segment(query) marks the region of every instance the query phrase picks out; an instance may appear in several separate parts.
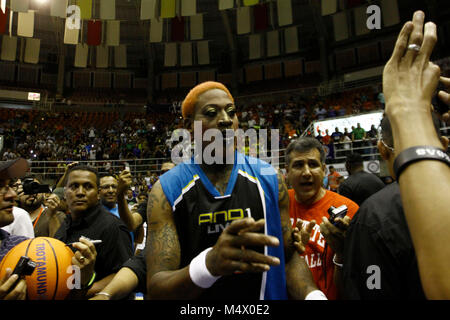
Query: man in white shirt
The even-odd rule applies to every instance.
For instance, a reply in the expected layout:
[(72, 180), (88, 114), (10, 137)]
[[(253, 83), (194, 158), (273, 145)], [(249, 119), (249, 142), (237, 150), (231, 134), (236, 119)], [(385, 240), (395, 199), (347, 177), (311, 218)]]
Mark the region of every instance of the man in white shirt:
[(14, 221), (10, 224), (1, 228), (5, 231), (11, 234), (11, 235), (22, 236), (29, 238), (34, 238), (35, 236), (33, 227), (31, 219), (29, 213), (23, 209), (15, 206), (14, 205), (13, 210)]

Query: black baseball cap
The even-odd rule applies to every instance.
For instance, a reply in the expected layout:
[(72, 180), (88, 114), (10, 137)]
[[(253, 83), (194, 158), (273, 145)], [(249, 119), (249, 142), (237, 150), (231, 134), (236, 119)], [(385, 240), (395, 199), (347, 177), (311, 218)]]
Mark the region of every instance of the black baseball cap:
[(0, 179), (14, 179), (23, 177), (25, 174), (29, 169), (29, 165), (27, 160), (23, 158), (17, 158), (17, 159), (6, 161), (1, 161), (0, 164)]

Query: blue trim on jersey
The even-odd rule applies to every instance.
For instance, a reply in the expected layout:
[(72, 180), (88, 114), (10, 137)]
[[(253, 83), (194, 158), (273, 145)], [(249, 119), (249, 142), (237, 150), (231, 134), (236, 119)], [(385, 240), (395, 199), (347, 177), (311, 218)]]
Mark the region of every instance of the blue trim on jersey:
[[(259, 159), (254, 158), (235, 152), (235, 161), (225, 195), (231, 195), (237, 179), (238, 171), (241, 170), (245, 172), (249, 175), (256, 178), (264, 192), (266, 212), (266, 226), (267, 234), (278, 238), (280, 242), (279, 247), (267, 247), (267, 255), (275, 256), (280, 259), (280, 265), (276, 267), (271, 267), (266, 274), (266, 282), (261, 284), (265, 286), (264, 295), (264, 299), (273, 300), (280, 300), (287, 299), (285, 268), (284, 247), (279, 207), (278, 206), (278, 181), (275, 169), (269, 164)], [(164, 193), (172, 208), (175, 202), (182, 194), (182, 189), (188, 185), (194, 178), (195, 174), (199, 176), (203, 184), (214, 197), (221, 197), (221, 195), (212, 184), (201, 169), (199, 165), (194, 163), (193, 158), (188, 162), (184, 162), (180, 164), (160, 177), (160, 182)]]

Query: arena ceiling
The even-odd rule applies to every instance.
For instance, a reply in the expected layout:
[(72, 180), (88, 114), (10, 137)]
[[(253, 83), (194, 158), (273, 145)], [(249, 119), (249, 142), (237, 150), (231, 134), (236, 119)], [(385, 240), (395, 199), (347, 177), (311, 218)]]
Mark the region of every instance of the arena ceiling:
[[(237, 56), (238, 64), (257, 63), (263, 60), (278, 59), (293, 56), (300, 56), (307, 60), (319, 58), (321, 48), (318, 39), (324, 39), (328, 54), (336, 49), (354, 46), (358, 43), (371, 42), (374, 38), (395, 37), (401, 25), (381, 29), (362, 36), (352, 36), (343, 41), (335, 42), (333, 35), (333, 22), (331, 16), (321, 17), (320, 12), (320, 0), (292, 0), (292, 26), (298, 26), (299, 51), (292, 54), (285, 54), (272, 58), (267, 58), (264, 54), (260, 60), (249, 60), (249, 34), (243, 35), (237, 35), (236, 9), (230, 9), (223, 12), (218, 9), (218, 0), (197, 0), (197, 13), (204, 13), (204, 34), (203, 39), (209, 40), (210, 60), (210, 65), (219, 70), (229, 71), (230, 65), (230, 47), (234, 44), (237, 49)], [(116, 19), (121, 21), (120, 36), (120, 44), (127, 44), (127, 68), (142, 73), (142, 77), (147, 74), (147, 61), (153, 61), (155, 73), (164, 71), (164, 43), (171, 42), (169, 30), (170, 22), (164, 28), (163, 42), (149, 44), (149, 20), (140, 20), (141, 0), (116, 0)], [(73, 67), (76, 46), (63, 44), (63, 19), (49, 16), (50, 2), (55, 0), (29, 0), (31, 10), (36, 10), (34, 38), (41, 39), (39, 63), (46, 65), (55, 70), (61, 46), (66, 47), (66, 69)], [(448, 0), (398, 0), (398, 5), (401, 22), (410, 18), (414, 10), (421, 9), (425, 11), (429, 17), (438, 23), (442, 29), (450, 30), (450, 4)], [(276, 18), (270, 18), (276, 14), (276, 0), (259, 0), (260, 4), (265, 2), (269, 9), (268, 26), (267, 30), (262, 33), (272, 30), (283, 30), (277, 24)], [(100, 0), (94, 0), (93, 18), (99, 18)], [(348, 0), (338, 0), (338, 5), (345, 9)], [(382, 0), (366, 0), (365, 5), (378, 3)], [(443, 39), (440, 44), (448, 47), (449, 39)], [(194, 65), (184, 69), (197, 69), (205, 66)], [(86, 21), (84, 21), (84, 34), (80, 39), (86, 39)], [(94, 59), (91, 59), (90, 67), (95, 67)], [(149, 48), (153, 58), (148, 60)], [(14, 23), (12, 33), (17, 27)], [(189, 42), (189, 35), (184, 38)], [(241, 1), (237, 0), (234, 7)], [(69, 0), (69, 4), (73, 2), (76, 0)], [(450, 36), (450, 31), (445, 34)], [(348, 23), (352, 23), (351, 18)]]

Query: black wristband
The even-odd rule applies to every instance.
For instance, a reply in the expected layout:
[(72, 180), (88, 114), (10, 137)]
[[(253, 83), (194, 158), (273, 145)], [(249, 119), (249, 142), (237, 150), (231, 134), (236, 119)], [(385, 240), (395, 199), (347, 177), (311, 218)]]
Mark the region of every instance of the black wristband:
[(442, 149), (432, 146), (416, 146), (407, 149), (401, 152), (396, 158), (394, 162), (394, 172), (396, 176), (398, 182), (400, 175), (405, 168), (411, 164), (417, 161), (424, 160), (436, 160), (441, 161), (445, 163), (450, 166), (450, 158), (448, 154)]

